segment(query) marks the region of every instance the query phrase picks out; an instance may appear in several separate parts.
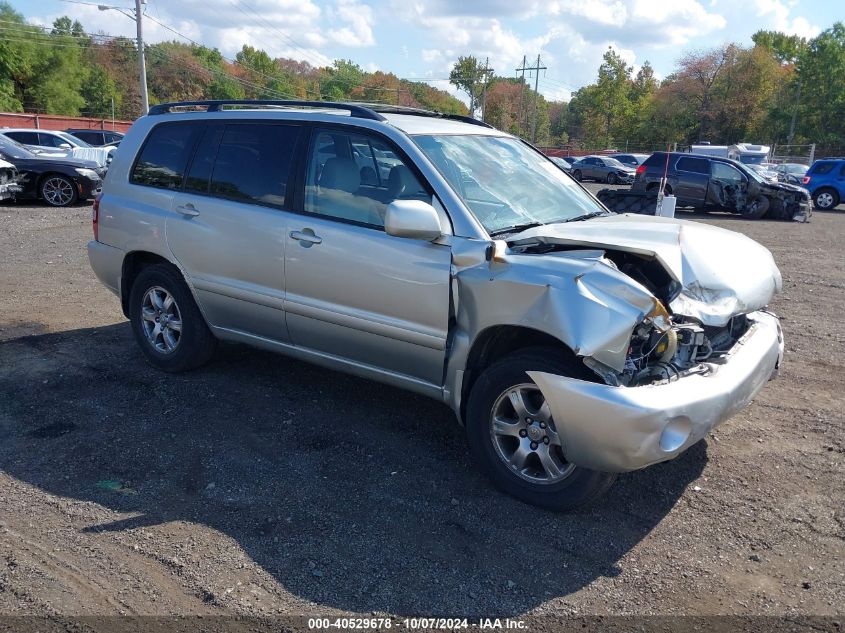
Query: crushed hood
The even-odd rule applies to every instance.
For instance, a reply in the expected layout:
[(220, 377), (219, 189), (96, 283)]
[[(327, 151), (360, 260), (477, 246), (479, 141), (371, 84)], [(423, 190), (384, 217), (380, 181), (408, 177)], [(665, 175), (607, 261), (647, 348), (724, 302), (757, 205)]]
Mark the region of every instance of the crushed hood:
[(735, 315), (747, 313), (765, 307), (781, 288), (782, 278), (770, 252), (760, 244), (738, 233), (696, 222), (640, 215), (625, 214), (599, 217), (584, 221), (536, 227), (517, 234), (511, 244), (544, 243), (622, 251), (657, 259), (672, 277), (682, 285), (682, 292), (669, 305), (674, 313), (696, 318), (707, 326), (723, 326)]

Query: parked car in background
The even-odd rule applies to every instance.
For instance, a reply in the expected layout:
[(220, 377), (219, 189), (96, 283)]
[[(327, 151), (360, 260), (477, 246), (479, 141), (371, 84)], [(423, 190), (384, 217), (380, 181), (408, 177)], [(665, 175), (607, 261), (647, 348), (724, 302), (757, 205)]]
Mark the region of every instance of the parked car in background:
[(607, 156), (587, 156), (581, 158), (572, 164), (571, 173), (576, 180), (593, 180), (610, 184), (629, 184), (634, 181), (635, 169)]
[(94, 162), (65, 157), (45, 157), (34, 154), (22, 145), (0, 134), (0, 159), (9, 162), (17, 168), (19, 190), (15, 192), (15, 199), (41, 199), (51, 206), (62, 207), (71, 205), (78, 201), (94, 197), (100, 191), (105, 169)]
[(551, 161), (563, 171), (569, 173), (571, 172), (571, 163), (563, 158), (561, 157), (549, 157)]
[(1, 128), (0, 134), (27, 147), (37, 153), (41, 153), (51, 157), (69, 157), (82, 160), (94, 161), (100, 166), (107, 167), (111, 161), (115, 147), (104, 148), (92, 146), (68, 133), (60, 131), (33, 129), (17, 129)]
[(796, 185), (803, 186), (803, 178), (806, 174), (809, 168), (807, 165), (796, 163), (782, 163), (775, 166), (774, 169), (780, 182), (785, 182)]
[(20, 191), (20, 187), (18, 183), (19, 174), (15, 166), (11, 163), (4, 160), (0, 160), (0, 200), (12, 198)]
[(845, 198), (845, 158), (828, 158), (815, 161), (803, 179), (803, 186), (809, 191), (816, 208), (822, 210), (832, 209), (839, 205)]
[(610, 157), (614, 158), (623, 164), (631, 167), (635, 169), (646, 160), (652, 154), (630, 153), (619, 153), (615, 154), (611, 154)]
[(766, 180), (771, 182), (779, 180), (778, 175), (774, 170), (769, 167), (769, 164), (748, 164), (747, 167), (754, 171)]
[(118, 146), (120, 142), (123, 138), (124, 134), (115, 131), (92, 129), (76, 129), (72, 128), (65, 131), (75, 137), (94, 147), (111, 146)]
[[(783, 285), (770, 251), (743, 235), (701, 223), (611, 214), (585, 190), (522, 140), (468, 117), (383, 105), (283, 102), (228, 109), (219, 101), (189, 104), (158, 104), (134, 123), (115, 158), (101, 197), (94, 203), (89, 259), (96, 276), (117, 296), (142, 354), (158, 370), (179, 373), (209, 361), (218, 339), (243, 342), (411, 390), (448, 404), (465, 427), (472, 457), (497, 486), (526, 502), (561, 511), (588, 502), (609, 488), (616, 474), (675, 458), (748, 403), (779, 368), (784, 352), (779, 320), (764, 308)], [(365, 167), (379, 175), (378, 162), (392, 165), (387, 179), (364, 180)], [(321, 387), (313, 383), (295, 387), (311, 402)]]
[[(674, 152), (669, 154), (667, 181), (665, 192), (677, 196), (677, 207), (691, 207), (700, 211), (719, 210), (737, 213), (749, 219), (768, 217), (775, 219), (806, 221), (812, 213), (808, 192), (799, 186), (767, 180), (743, 163), (725, 158)], [(667, 165), (667, 152), (655, 152), (645, 163), (638, 168), (632, 190), (656, 194)]]

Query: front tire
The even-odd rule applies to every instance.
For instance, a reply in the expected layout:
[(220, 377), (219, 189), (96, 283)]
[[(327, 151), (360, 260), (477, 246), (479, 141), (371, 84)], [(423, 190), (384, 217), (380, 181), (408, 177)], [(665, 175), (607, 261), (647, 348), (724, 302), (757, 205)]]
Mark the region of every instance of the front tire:
[(39, 190), (41, 198), (49, 205), (55, 207), (66, 207), (75, 203), (78, 198), (78, 194), (75, 183), (69, 178), (59, 174), (50, 174), (42, 180)]
[(573, 178), (578, 181), (582, 181), (582, 173), (581, 171), (576, 169), (572, 173)]
[(487, 368), (473, 385), (468, 401), (466, 427), (470, 452), (482, 471), (503, 491), (527, 503), (555, 511), (565, 511), (588, 503), (603, 494), (615, 480), (616, 475), (582, 468), (565, 461), (556, 425), (565, 424), (565, 420), (554, 421), (540, 390), (525, 372), (539, 371), (582, 378), (589, 378), (575, 363), (562, 358), (560, 349), (535, 347), (513, 353)]
[(827, 210), (834, 209), (840, 202), (838, 193), (834, 189), (826, 188), (822, 188), (815, 192), (812, 197), (815, 208), (819, 210)]
[(748, 204), (744, 207), (740, 213), (743, 218), (748, 219), (760, 219), (765, 216), (769, 209), (770, 205), (770, 200), (764, 196), (758, 195)]
[(607, 184), (614, 185), (617, 183), (617, 176), (613, 173), (609, 173), (606, 180)]
[(216, 349), (216, 342), (180, 273), (172, 265), (156, 264), (143, 269), (132, 285), (129, 303), (129, 312), (134, 336), (143, 353), (154, 367), (167, 372), (180, 372), (199, 367), (210, 359)]

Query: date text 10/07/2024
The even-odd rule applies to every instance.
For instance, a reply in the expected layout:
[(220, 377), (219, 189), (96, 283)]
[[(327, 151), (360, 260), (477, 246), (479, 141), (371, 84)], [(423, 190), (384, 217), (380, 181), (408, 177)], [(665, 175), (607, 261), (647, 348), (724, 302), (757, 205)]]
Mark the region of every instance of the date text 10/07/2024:
[(523, 630), (527, 627), (523, 621), (507, 618), (481, 618), (477, 620), (470, 620), (466, 618), (409, 618), (395, 619), (388, 617), (344, 617), (340, 618), (308, 618), (308, 629), (315, 630), (340, 629), (363, 630), (396, 629), (419, 630), (465, 630), (469, 629), (486, 630)]

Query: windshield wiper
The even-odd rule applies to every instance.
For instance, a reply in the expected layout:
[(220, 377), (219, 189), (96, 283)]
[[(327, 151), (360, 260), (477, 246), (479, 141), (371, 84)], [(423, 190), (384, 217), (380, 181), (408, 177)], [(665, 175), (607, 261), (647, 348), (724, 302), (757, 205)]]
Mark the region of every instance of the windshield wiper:
[(597, 211), (564, 220), (565, 223), (577, 221), (581, 221), (589, 219), (595, 217), (607, 215), (612, 212), (606, 211)]
[(523, 223), (501, 228), (494, 231), (490, 231), (488, 235), (493, 236), (510, 233), (518, 232), (539, 226), (543, 226), (544, 222), (536, 222)]

